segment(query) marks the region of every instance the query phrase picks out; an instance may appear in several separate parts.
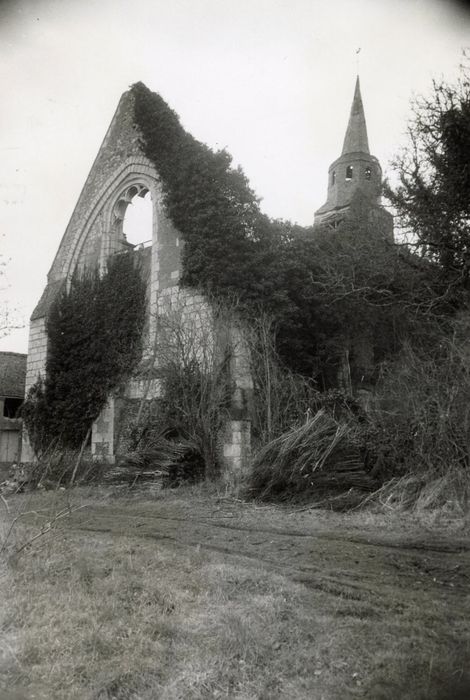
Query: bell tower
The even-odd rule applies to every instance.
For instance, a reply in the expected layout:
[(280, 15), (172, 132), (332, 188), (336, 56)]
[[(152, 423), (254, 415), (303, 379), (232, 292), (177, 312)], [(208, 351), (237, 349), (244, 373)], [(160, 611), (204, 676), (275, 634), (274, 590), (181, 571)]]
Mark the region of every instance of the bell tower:
[(352, 105), (341, 154), (331, 165), (328, 172), (327, 202), (315, 212), (314, 224), (328, 224), (335, 228), (340, 221), (344, 219), (354, 198), (360, 196), (374, 212), (374, 218), (382, 220), (382, 234), (387, 238), (393, 237), (393, 217), (381, 206), (381, 194), (382, 170), (378, 159), (370, 154), (366, 122), (360, 88), (359, 76), (357, 77)]

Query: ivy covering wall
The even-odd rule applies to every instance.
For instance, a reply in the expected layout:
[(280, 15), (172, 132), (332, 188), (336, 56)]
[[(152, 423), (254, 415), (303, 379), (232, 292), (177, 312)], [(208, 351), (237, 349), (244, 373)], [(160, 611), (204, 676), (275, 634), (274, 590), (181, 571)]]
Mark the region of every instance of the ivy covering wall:
[(135, 256), (131, 252), (110, 257), (106, 272), (101, 277), (96, 270), (74, 276), (68, 289), (58, 296), (51, 308), (47, 321), (48, 350), (45, 378), (39, 378), (28, 394), (23, 410), (23, 415), (29, 436), (36, 454), (40, 454), (54, 446), (73, 449), (80, 446), (92, 424), (106, 404), (109, 394), (130, 374), (140, 358), (146, 306), (146, 284)]
[[(261, 212), (258, 200), (241, 169), (232, 167), (230, 155), (225, 151), (213, 151), (185, 131), (177, 115), (160, 97), (141, 83), (133, 85), (135, 122), (142, 136), (142, 149), (154, 165), (161, 179), (166, 212), (184, 239), (182, 284), (195, 288), (213, 297), (236, 299), (241, 313), (251, 322), (263, 314), (272, 318), (278, 354), (290, 368), (303, 374), (320, 378), (320, 384), (335, 383), (339, 355), (361, 338), (366, 326), (369, 343), (379, 342), (381, 357), (396, 350), (410, 326), (409, 315), (417, 327), (423, 315), (417, 300), (429, 299), (432, 305), (435, 293), (427, 271), (414, 265), (407, 255), (385, 241), (377, 223), (369, 218), (370, 204), (359, 195), (351, 207), (349, 218), (333, 232), (304, 227), (269, 218)], [(385, 314), (390, 323), (384, 323)]]
[(146, 155), (154, 164), (161, 179), (167, 213), (184, 238), (182, 285), (201, 288), (218, 295), (235, 295), (245, 305), (253, 305), (282, 303), (285, 299), (274, 278), (274, 269), (277, 259), (273, 248), (274, 238), (269, 219), (261, 213), (257, 199), (241, 169), (231, 168), (231, 156), (224, 150), (214, 152), (205, 145), (199, 142), (183, 129), (177, 116), (158, 94), (150, 92), (141, 82), (133, 86), (136, 123), (143, 136), (143, 148)]

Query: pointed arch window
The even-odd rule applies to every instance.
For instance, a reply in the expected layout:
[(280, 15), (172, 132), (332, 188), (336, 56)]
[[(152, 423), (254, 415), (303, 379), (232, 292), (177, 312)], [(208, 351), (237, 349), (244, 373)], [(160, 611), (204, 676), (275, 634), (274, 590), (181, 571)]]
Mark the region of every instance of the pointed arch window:
[(153, 207), (150, 193), (146, 186), (139, 183), (128, 188), (123, 192), (116, 203), (114, 211), (117, 229), (120, 234), (120, 238), (135, 247), (137, 245), (146, 247), (152, 244), (153, 216)]
[(337, 172), (333, 171), (331, 177), (331, 184), (334, 185), (335, 185), (336, 181), (336, 173)]
[(353, 176), (353, 166), (347, 166), (346, 171), (346, 180), (352, 180)]

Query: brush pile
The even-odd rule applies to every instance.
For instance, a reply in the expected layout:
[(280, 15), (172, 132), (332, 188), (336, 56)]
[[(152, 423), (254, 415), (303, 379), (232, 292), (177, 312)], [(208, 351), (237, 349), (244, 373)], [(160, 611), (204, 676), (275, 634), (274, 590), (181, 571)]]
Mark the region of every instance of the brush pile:
[(287, 431), (260, 449), (253, 460), (250, 488), (251, 494), (262, 499), (283, 500), (297, 500), (306, 501), (320, 498), (329, 493), (347, 492), (352, 489), (363, 492), (374, 490), (374, 481), (365, 471), (360, 447), (354, 433), (354, 429), (344, 423), (340, 423), (321, 409), (303, 424)]
[(132, 485), (138, 482), (139, 484), (161, 480), (163, 486), (176, 486), (183, 481), (196, 482), (204, 477), (204, 463), (197, 447), (189, 440), (170, 440), (160, 435), (158, 440), (152, 442), (152, 444), (141, 448), (124, 456), (115, 466), (106, 473), (105, 480), (111, 483), (127, 484)]

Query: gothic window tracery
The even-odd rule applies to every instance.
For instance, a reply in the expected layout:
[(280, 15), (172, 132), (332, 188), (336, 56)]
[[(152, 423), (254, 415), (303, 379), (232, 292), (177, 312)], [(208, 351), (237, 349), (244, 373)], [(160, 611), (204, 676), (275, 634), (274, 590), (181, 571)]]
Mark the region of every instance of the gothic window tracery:
[(120, 238), (127, 243), (133, 246), (151, 244), (152, 234), (152, 202), (148, 188), (142, 184), (133, 184), (121, 193), (113, 208), (114, 224)]

